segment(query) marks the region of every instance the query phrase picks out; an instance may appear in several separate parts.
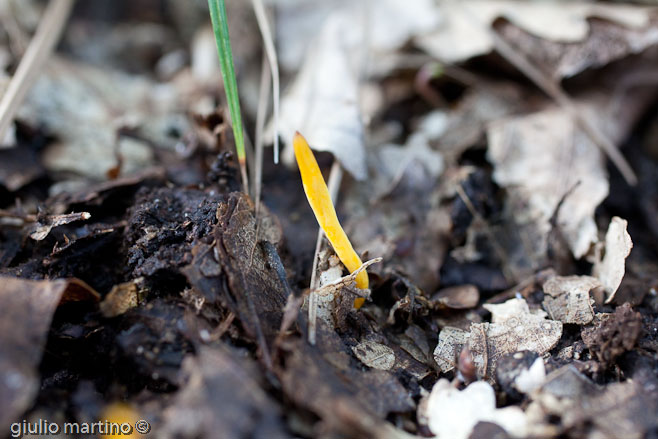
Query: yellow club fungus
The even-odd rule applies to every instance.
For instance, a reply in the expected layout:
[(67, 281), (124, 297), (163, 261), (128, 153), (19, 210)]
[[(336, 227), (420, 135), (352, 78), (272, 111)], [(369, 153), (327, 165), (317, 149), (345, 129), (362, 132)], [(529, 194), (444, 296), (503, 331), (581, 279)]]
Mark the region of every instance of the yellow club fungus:
[[(293, 139), (293, 143), (295, 155), (301, 175), (305, 193), (318, 222), (341, 261), (352, 274), (362, 265), (362, 261), (354, 249), (338, 220), (337, 215), (326, 184), (316, 160), (306, 140), (300, 133), (296, 132)], [(367, 289), (369, 284), (368, 275), (364, 269), (356, 276), (356, 286), (362, 289)], [(356, 298), (354, 305), (358, 310), (364, 302), (364, 298)]]

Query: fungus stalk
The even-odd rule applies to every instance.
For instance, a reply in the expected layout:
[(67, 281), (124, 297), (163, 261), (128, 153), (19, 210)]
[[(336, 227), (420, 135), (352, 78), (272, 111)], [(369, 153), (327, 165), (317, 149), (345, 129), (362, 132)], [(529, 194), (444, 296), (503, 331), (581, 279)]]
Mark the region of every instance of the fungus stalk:
[[(318, 222), (340, 260), (351, 273), (355, 272), (362, 265), (362, 261), (354, 249), (338, 220), (337, 215), (326, 184), (313, 153), (304, 137), (297, 132), (294, 136), (293, 143), (296, 160), (299, 168), (305, 193)], [(356, 284), (358, 288), (367, 289), (369, 284), (368, 275), (364, 269), (356, 276)], [(353, 306), (358, 309), (363, 303), (363, 298), (358, 298)]]

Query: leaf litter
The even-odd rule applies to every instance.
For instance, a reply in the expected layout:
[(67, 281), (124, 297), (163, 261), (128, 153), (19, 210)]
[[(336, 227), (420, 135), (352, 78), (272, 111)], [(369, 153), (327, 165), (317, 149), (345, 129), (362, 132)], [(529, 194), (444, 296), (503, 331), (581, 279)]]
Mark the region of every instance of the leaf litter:
[[(411, 437), (648, 437), (656, 428), (658, 358), (654, 205), (655, 157), (650, 126), (655, 117), (656, 82), (650, 80), (656, 47), (654, 8), (632, 5), (489, 2), (383, 2), (379, 5), (288, 0), (265, 3), (275, 25), (284, 92), (279, 136), (287, 144), (297, 129), (307, 136), (324, 172), (335, 158), (347, 172), (341, 187), (337, 212), (362, 261), (369, 260), (370, 291), (359, 290), (328, 246), (320, 255), (316, 344), (309, 344), (308, 291), (316, 229), (296, 171), (265, 161), (263, 201), (258, 213), (249, 195), (239, 193), (239, 173), (212, 45), (203, 43), (208, 16), (202, 5), (148, 7), (117, 2), (117, 16), (98, 15), (96, 3), (75, 10), (59, 50), (46, 64), (12, 126), (0, 163), (0, 321), (4, 325), (0, 354), (1, 424), (44, 418), (79, 422), (100, 417), (113, 401), (125, 401), (149, 420), (157, 437), (210, 437), (221, 431), (228, 437), (406, 438)], [(637, 187), (627, 187), (568, 108), (547, 99), (498, 50), (495, 38), (503, 39), (570, 95), (576, 108), (621, 149), (640, 177)], [(252, 9), (228, 4), (231, 31), (236, 33), (236, 61), (249, 136), (255, 115), (261, 44)], [(21, 54), (12, 26), (0, 32), (0, 77), (10, 77)], [(38, 21), (42, 4), (26, 0), (13, 14), (32, 14), (15, 22), (27, 37)], [(356, 297), (368, 299), (360, 310), (353, 306)]]

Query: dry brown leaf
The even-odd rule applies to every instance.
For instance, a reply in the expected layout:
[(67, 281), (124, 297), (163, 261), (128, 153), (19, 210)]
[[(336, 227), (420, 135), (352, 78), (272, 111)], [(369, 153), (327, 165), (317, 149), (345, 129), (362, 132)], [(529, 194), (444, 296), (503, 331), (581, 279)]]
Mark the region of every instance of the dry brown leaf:
[(469, 332), (458, 328), (450, 327), (445, 327), (440, 331), (438, 343), (434, 351), (434, 358), (441, 372), (447, 372), (455, 369), (457, 362), (457, 356), (463, 346), (468, 343), (469, 336)]
[(138, 285), (144, 279), (139, 277), (139, 279), (132, 281), (119, 284), (114, 286), (99, 305), (101, 313), (106, 317), (115, 317), (124, 313), (130, 309), (139, 305), (140, 299), (140, 286)]
[(357, 358), (366, 365), (374, 369), (385, 370), (391, 369), (395, 363), (395, 355), (393, 350), (387, 346), (373, 341), (365, 341), (351, 348)]
[(651, 9), (631, 6), (582, 3), (578, 2), (562, 3), (558, 8), (554, 3), (544, 2), (531, 2), (477, 0), (468, 2), (448, 1), (441, 4), (443, 23), (436, 31), (429, 35), (417, 37), (416, 42), (429, 53), (446, 62), (460, 62), (472, 57), (489, 53), (493, 48), (493, 42), (485, 26), (489, 26), (498, 18), (503, 17), (530, 33), (545, 39), (564, 42), (577, 42), (587, 37), (590, 27), (587, 19), (593, 17), (602, 18), (630, 28), (640, 28), (649, 24)]
[(491, 323), (472, 323), (469, 332), (453, 328), (444, 328), (439, 335), (439, 342), (434, 352), (434, 359), (442, 372), (447, 372), (455, 367), (457, 355), (460, 351), (462, 346), (467, 345), (471, 352), (478, 376), (494, 382), (497, 362), (500, 358), (508, 354), (524, 350), (532, 351), (541, 355), (547, 352), (555, 346), (561, 337), (562, 333), (562, 322), (546, 320), (546, 313), (542, 310), (531, 311), (524, 299), (511, 299), (502, 304), (488, 304), (482, 305), (492, 313)]
[(188, 356), (183, 362), (183, 371), (188, 377), (186, 384), (175, 396), (171, 405), (164, 411), (162, 424), (154, 436), (165, 438), (178, 438), (211, 437), (221, 431), (221, 437), (232, 439), (248, 437), (261, 439), (270, 438), (289, 438), (281, 421), (281, 407), (263, 390), (259, 370), (252, 361), (225, 347), (213, 348), (202, 347), (197, 356)]
[(606, 365), (610, 364), (618, 357), (624, 353), (631, 350), (635, 345), (643, 330), (642, 319), (642, 315), (634, 311), (628, 303), (617, 307), (614, 313), (598, 313), (592, 325), (584, 328), (581, 332), (581, 338), (594, 357), (600, 362)]
[(546, 295), (543, 302), (544, 307), (552, 319), (561, 321), (563, 323), (568, 323), (584, 325), (592, 321), (594, 314), (592, 307), (593, 300), (590, 296), (590, 291), (601, 286), (600, 282), (595, 278), (587, 276), (568, 276), (566, 277), (556, 276), (547, 280), (542, 287)]
[[(495, 165), (494, 181), (509, 190), (509, 206), (528, 204), (526, 209), (513, 212), (522, 229), (533, 228), (539, 236), (545, 237), (550, 230), (549, 222), (560, 200), (570, 191), (558, 214), (558, 223), (575, 257), (579, 258), (587, 253), (591, 245), (597, 241), (597, 229), (593, 217), (596, 208), (608, 194), (609, 187), (603, 155), (596, 145), (578, 129), (570, 116), (560, 109), (551, 109), (536, 113), (491, 123), (488, 130), (489, 145), (488, 158)], [(537, 268), (546, 253), (546, 238), (530, 241), (525, 253)]]
[(45, 345), (52, 317), (58, 304), (65, 301), (90, 299), (98, 300), (99, 295), (83, 282), (76, 279), (72, 280), (34, 281), (2, 276), (0, 280), (0, 429), (8, 431), (10, 422), (15, 421), (18, 416), (30, 406), (39, 389), (38, 365)]
[(518, 407), (496, 408), (496, 399), (494, 391), (490, 384), (482, 381), (475, 382), (461, 391), (452, 386), (448, 380), (442, 378), (434, 386), (425, 404), (419, 405), (419, 419), (426, 419), (428, 426), (432, 432), (440, 438), (461, 439), (468, 439), (473, 429), (478, 422), (486, 421), (493, 422), (505, 429), (507, 433), (517, 437), (525, 437), (527, 433), (527, 420), (523, 411)]
[(533, 395), (533, 401), (526, 410), (530, 426), (529, 437), (557, 437), (568, 431), (579, 431), (583, 437), (596, 438), (623, 438), (638, 439), (645, 438), (649, 431), (654, 431), (656, 424), (655, 414), (658, 409), (658, 396), (655, 391), (656, 385), (655, 377), (642, 374), (624, 382), (610, 384), (604, 387), (598, 386), (588, 378), (577, 371), (572, 364), (561, 368), (549, 374), (541, 390)]
[[(395, 50), (422, 28), (430, 29), (436, 22), (435, 7), (430, 0), (421, 0), (403, 4), (394, 0), (382, 0), (377, 5), (366, 2), (345, 2), (329, 6), (318, 4), (317, 10), (309, 12), (294, 6), (289, 15), (295, 19), (278, 26), (281, 44), (280, 58), (285, 65), (291, 57), (286, 52), (295, 52), (294, 58), (298, 58), (300, 45), (311, 39), (302, 64), (298, 59), (292, 66), (303, 65), (292, 85), (282, 98), (279, 122), (279, 134), (287, 140), (297, 130), (304, 134), (313, 149), (332, 152), (350, 174), (358, 180), (364, 180), (367, 176), (366, 158), (362, 117), (360, 105), (360, 82), (364, 76), (370, 74), (363, 61), (370, 56), (375, 57)], [(311, 28), (299, 17), (300, 13), (310, 15), (316, 20), (316, 26)], [(284, 162), (293, 163), (292, 148), (287, 147), (283, 155)], [(280, 15), (284, 21), (288, 13)]]
[[(47, 147), (43, 155), (44, 166), (50, 171), (63, 172), (72, 172), (99, 180), (105, 180), (106, 172), (117, 165), (116, 150), (121, 154), (123, 173), (137, 172), (153, 162), (152, 148), (147, 142), (173, 149), (178, 141), (167, 134), (173, 129), (183, 133), (189, 129), (189, 122), (181, 112), (178, 91), (170, 84), (157, 86), (142, 76), (133, 76), (53, 57), (31, 91), (17, 116), (35, 126), (45, 125), (49, 133), (54, 134), (59, 141)], [(149, 142), (118, 136), (118, 129), (128, 126)]]
[(633, 244), (630, 236), (627, 231), (628, 222), (618, 217), (613, 217), (608, 228), (605, 239), (605, 255), (596, 261), (592, 270), (592, 274), (600, 280), (605, 290), (607, 297), (605, 303), (609, 303), (613, 301), (618, 288), (625, 274), (625, 261), (631, 251)]
[(509, 23), (502, 23), (496, 27), (505, 40), (525, 55), (547, 75), (558, 81), (563, 79), (572, 77), (586, 70), (601, 67), (634, 54), (642, 52), (658, 43), (658, 35), (655, 31), (655, 18), (651, 24), (637, 28), (629, 28), (617, 23), (601, 20), (592, 20), (588, 23), (590, 28), (587, 37), (577, 42), (563, 42), (553, 41), (532, 35), (521, 28)]
[(460, 286), (448, 287), (440, 290), (430, 299), (431, 303), (443, 307), (454, 309), (466, 309), (475, 307), (479, 301), (480, 295), (476, 286), (472, 285), (458, 285)]
[(39, 218), (35, 224), (30, 227), (34, 230), (30, 234), (30, 238), (39, 241), (45, 239), (53, 228), (68, 224), (75, 221), (80, 221), (87, 220), (92, 216), (87, 212), (81, 212), (77, 213), (73, 213), (60, 215), (47, 216), (43, 218)]

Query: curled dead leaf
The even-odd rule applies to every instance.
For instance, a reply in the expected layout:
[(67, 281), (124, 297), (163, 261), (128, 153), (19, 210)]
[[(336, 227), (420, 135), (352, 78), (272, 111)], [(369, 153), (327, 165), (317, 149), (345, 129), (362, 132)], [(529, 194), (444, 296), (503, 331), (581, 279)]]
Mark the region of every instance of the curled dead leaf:
[(605, 303), (612, 302), (624, 276), (625, 272), (625, 261), (634, 246), (630, 236), (627, 231), (628, 222), (618, 217), (613, 217), (608, 228), (605, 239), (605, 255), (597, 260), (592, 271), (594, 276), (600, 280), (606, 293), (607, 297)]

